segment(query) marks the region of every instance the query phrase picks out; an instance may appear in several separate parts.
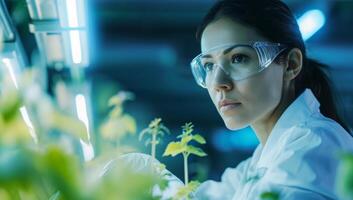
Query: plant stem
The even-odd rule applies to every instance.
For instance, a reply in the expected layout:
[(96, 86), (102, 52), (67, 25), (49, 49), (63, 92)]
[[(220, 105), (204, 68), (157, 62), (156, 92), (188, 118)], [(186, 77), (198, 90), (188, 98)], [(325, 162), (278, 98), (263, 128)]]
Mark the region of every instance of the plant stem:
[(184, 163), (184, 184), (187, 185), (188, 183), (188, 165), (187, 158), (188, 160), (188, 155), (187, 153), (183, 153)]
[(152, 145), (151, 154), (154, 159), (155, 158), (156, 150), (156, 134), (154, 133), (152, 134), (152, 138), (151, 147)]

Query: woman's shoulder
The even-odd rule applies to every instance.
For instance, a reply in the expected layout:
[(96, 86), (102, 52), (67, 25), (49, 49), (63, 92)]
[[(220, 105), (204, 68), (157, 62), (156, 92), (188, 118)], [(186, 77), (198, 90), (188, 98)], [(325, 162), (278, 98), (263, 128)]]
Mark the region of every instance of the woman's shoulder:
[(294, 126), (286, 131), (287, 133), (283, 134), (283, 140), (285, 144), (298, 143), (302, 142), (307, 144), (307, 145), (319, 148), (320, 147), (329, 148), (332, 150), (337, 148), (342, 150), (353, 151), (353, 137), (339, 124), (335, 121), (322, 115), (321, 113), (317, 115), (313, 115), (307, 118), (306, 120), (299, 124), (294, 125)]
[[(265, 179), (276, 184), (292, 187), (300, 187), (305, 189), (323, 194), (327, 196), (335, 196), (332, 190), (336, 176), (336, 172), (339, 162), (339, 156), (341, 152), (348, 151), (353, 151), (353, 139), (345, 130), (332, 120), (321, 118), (317, 118), (313, 117), (307, 121), (293, 126), (284, 132), (278, 140), (278, 145), (272, 155), (267, 156), (268, 158), (263, 163), (268, 169)], [(274, 175), (277, 178), (273, 179)]]

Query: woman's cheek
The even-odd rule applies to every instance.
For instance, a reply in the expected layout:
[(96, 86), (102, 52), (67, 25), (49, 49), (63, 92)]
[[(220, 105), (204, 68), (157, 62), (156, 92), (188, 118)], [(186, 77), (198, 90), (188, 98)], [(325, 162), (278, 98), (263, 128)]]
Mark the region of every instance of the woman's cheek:
[(263, 112), (267, 112), (277, 105), (280, 99), (281, 93), (281, 82), (277, 80), (276, 76), (277, 74), (260, 73), (260, 74), (254, 76), (242, 81), (237, 83), (237, 88), (242, 98), (245, 108), (251, 113), (255, 115), (263, 115)]

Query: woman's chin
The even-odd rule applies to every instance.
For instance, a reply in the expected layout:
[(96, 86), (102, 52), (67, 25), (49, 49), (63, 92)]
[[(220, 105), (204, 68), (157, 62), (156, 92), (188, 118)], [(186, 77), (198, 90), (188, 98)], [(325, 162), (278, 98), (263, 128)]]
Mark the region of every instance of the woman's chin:
[(229, 120), (223, 119), (226, 127), (230, 130), (237, 130), (242, 129), (250, 125), (249, 124), (249, 123), (244, 122), (236, 120), (232, 119), (234, 120)]

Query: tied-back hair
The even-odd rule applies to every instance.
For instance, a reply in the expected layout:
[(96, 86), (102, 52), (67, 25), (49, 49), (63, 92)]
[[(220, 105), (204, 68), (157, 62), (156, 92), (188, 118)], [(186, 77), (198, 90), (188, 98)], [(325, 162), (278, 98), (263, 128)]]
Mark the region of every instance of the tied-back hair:
[(305, 45), (296, 19), (287, 5), (279, 0), (221, 0), (216, 3), (205, 16), (196, 33), (196, 38), (200, 41), (203, 32), (207, 25), (221, 18), (228, 18), (246, 26), (252, 27), (259, 33), (268, 39), (273, 42), (284, 44), (290, 49), (296, 48), (300, 49), (303, 55), (303, 66), (301, 71), (298, 76), (294, 79), (295, 91), (295, 96), (298, 97), (306, 88), (310, 88), (320, 103), (320, 110), (323, 115), (336, 121), (348, 132), (350, 132), (350, 128), (345, 122), (338, 112), (336, 103), (338, 99), (336, 99), (337, 95), (334, 96), (334, 91), (333, 86), (327, 74), (328, 66), (307, 57)]

